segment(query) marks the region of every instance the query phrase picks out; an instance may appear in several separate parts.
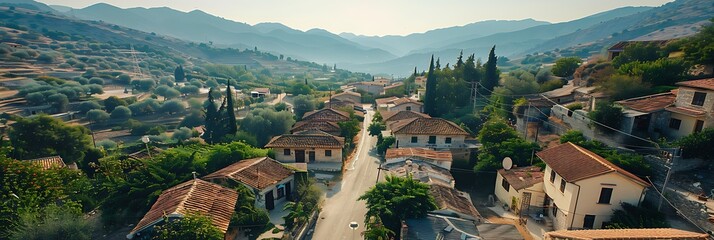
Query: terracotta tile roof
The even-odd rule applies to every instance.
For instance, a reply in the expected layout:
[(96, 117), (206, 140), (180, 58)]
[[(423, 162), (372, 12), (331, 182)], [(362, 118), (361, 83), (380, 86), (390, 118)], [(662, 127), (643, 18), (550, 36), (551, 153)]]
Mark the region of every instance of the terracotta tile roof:
[(409, 98), (404, 97), (402, 98), (397, 99), (393, 101), (392, 101), (395, 106), (397, 106), (408, 103), (411, 103), (419, 105), (423, 105), (423, 103), (417, 101)]
[(476, 218), (480, 218), (481, 217), (479, 213), (469, 198), (465, 197), (467, 194), (459, 191), (453, 188), (439, 185), (430, 185), (430, 193), (434, 198), (436, 203), (439, 210), (450, 210), (469, 216)]
[(334, 135), (340, 135), (341, 130), (338, 124), (334, 122), (320, 121), (299, 121), (301, 122), (296, 122), (294, 126), (289, 131), (294, 134), (294, 133), (306, 130), (318, 130)]
[(633, 110), (645, 113), (649, 113), (658, 111), (662, 110), (671, 105), (676, 101), (676, 95), (671, 92), (656, 94), (652, 95), (618, 101), (617, 103), (623, 106)]
[(343, 92), (333, 95), (333, 97), (341, 96), (344, 95), (348, 95), (361, 97), (361, 94), (356, 92), (350, 91), (343, 91)]
[(274, 137), (269, 143), (264, 146), (267, 148), (328, 148), (334, 149), (344, 147), (344, 137), (337, 137), (324, 132), (307, 132), (303, 131), (295, 134), (287, 134)]
[(35, 165), (39, 166), (46, 170), (48, 170), (54, 168), (63, 168), (67, 166), (64, 162), (63, 159), (59, 156), (52, 156), (48, 157), (39, 158), (35, 159), (25, 160), (23, 161), (28, 161)]
[(676, 85), (687, 87), (697, 88), (709, 90), (714, 90), (714, 78), (709, 78), (707, 79), (702, 79), (689, 81), (685, 81), (676, 83)]
[(215, 226), (224, 233), (227, 231), (232, 216), (234, 212), (238, 194), (235, 190), (227, 188), (199, 179), (195, 179), (180, 184), (163, 191), (157, 200), (150, 209), (130, 233), (131, 235), (163, 220), (163, 216), (182, 216), (191, 213), (200, 213), (210, 218)]
[(397, 82), (399, 83), (395, 83), (384, 87), (384, 89), (385, 91), (393, 88), (399, 87), (405, 85), (401, 82)]
[(558, 174), (566, 180), (571, 183), (609, 173), (616, 172), (633, 181), (644, 186), (649, 186), (650, 184), (631, 173), (626, 171), (600, 156), (584, 148), (569, 142), (541, 151), (535, 154), (540, 158)]
[(206, 176), (202, 178), (206, 180), (219, 179), (231, 179), (249, 186), (256, 189), (263, 190), (267, 187), (271, 186), (293, 175), (294, 171), (279, 162), (268, 157), (260, 157), (249, 159), (241, 160), (235, 163)]
[(581, 240), (611, 240), (634, 239), (687, 239), (692, 240), (699, 239), (704, 240), (709, 239), (707, 234), (687, 231), (671, 228), (655, 228), (651, 229), (609, 229), (587, 230), (562, 230), (545, 233), (544, 238), (549, 239), (556, 238), (560, 239)]
[(502, 169), (498, 170), (498, 173), (503, 176), (506, 180), (514, 189), (519, 190), (527, 188), (539, 183), (543, 183), (544, 174), (541, 168), (536, 166), (531, 166), (527, 167), (516, 168), (508, 170)]
[(665, 110), (686, 115), (696, 117), (701, 117), (705, 115), (706, 113), (705, 111), (697, 109), (685, 107), (681, 107), (671, 106), (670, 107), (666, 107)]
[(350, 120), (350, 114), (345, 112), (329, 108), (323, 108), (323, 109), (311, 111), (304, 114), (302, 120), (327, 121), (338, 122)]
[(446, 161), (450, 162), (453, 161), (452, 154), (450, 151), (438, 151), (430, 149), (422, 148), (391, 148), (387, 149), (385, 158), (388, 159), (404, 157), (415, 157), (427, 160), (442, 161)]
[(268, 88), (256, 88), (254, 89), (253, 90), (253, 91), (261, 93), (267, 93), (271, 90)]
[(411, 111), (383, 111), (379, 113), (383, 116), (382, 117), (384, 122), (389, 122), (402, 120), (414, 118), (431, 118), (429, 115), (422, 113)]
[(454, 179), (449, 170), (443, 168), (429, 162), (418, 160), (412, 160), (412, 164), (410, 168), (405, 161), (397, 162), (384, 165), (383, 167), (389, 170), (389, 174), (391, 174), (402, 177), (406, 177), (409, 173), (415, 179), (419, 180), (421, 182), (433, 185), (436, 184), (449, 187), (453, 187)]
[(375, 101), (378, 106), (388, 104), (395, 100), (399, 99), (398, 97), (392, 96), (393, 97), (383, 98), (375, 99)]
[(439, 118), (414, 118), (412, 119), (398, 121), (390, 125), (390, 128), (394, 134), (405, 134), (428, 135), (468, 135), (468, 133), (451, 121)]

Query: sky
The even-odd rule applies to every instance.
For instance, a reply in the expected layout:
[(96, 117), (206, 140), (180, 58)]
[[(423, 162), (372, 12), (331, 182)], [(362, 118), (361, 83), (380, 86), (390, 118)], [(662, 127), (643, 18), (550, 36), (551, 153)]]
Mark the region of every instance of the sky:
[(123, 8), (138, 7), (168, 7), (187, 12), (197, 9), (224, 18), (253, 25), (262, 22), (278, 22), (293, 28), (305, 31), (314, 28), (320, 28), (335, 33), (348, 32), (363, 35), (406, 35), (435, 29), (461, 25), (484, 20), (517, 20), (529, 18), (551, 22), (561, 22), (577, 19), (600, 12), (626, 6), (659, 6), (673, 0), (442, 0), (438, 1), (430, 0), (105, 0), (101, 1), (91, 0), (38, 0), (49, 5), (61, 5), (76, 8), (81, 8), (102, 2)]

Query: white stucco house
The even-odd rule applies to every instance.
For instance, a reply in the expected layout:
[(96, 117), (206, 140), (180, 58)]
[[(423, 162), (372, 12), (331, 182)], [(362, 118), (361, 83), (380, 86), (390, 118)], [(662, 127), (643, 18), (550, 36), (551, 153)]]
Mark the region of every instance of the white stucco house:
[(507, 206), (514, 212), (528, 214), (532, 213), (539, 214), (545, 195), (543, 188), (543, 178), (544, 174), (541, 168), (536, 166), (514, 168), (509, 170), (503, 169), (498, 170), (495, 186), (495, 195), (499, 202)]

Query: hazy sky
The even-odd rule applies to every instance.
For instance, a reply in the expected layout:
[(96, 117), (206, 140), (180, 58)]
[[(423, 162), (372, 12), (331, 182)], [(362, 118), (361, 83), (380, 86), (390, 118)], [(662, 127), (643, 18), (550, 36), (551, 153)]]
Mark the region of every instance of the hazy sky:
[(307, 30), (314, 28), (322, 28), (334, 33), (349, 32), (366, 35), (402, 35), (485, 20), (513, 20), (529, 18), (552, 22), (568, 21), (596, 13), (624, 6), (658, 6), (673, 0), (442, 0), (438, 1), (432, 0), (248, 0), (143, 0), (38, 0), (47, 4), (62, 5), (77, 8), (82, 8), (100, 2), (105, 2), (122, 8), (137, 7), (158, 7), (165, 6), (184, 11), (199, 9), (208, 13), (236, 21), (252, 24), (263, 22), (279, 22), (296, 29)]

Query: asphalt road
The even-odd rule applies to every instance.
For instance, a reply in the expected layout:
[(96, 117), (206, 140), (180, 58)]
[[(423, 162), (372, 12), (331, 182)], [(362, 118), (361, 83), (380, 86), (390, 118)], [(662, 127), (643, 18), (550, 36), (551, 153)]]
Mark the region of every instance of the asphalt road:
[[(358, 197), (375, 185), (380, 160), (376, 155), (374, 147), (376, 143), (376, 137), (369, 136), (367, 129), (374, 113), (371, 109), (368, 109), (363, 125), (363, 129), (356, 156), (347, 168), (341, 183), (336, 185), (333, 189), (327, 192), (325, 201), (314, 231), (311, 238), (317, 240), (350, 239), (362, 239), (360, 234), (364, 229), (364, 221), (367, 210), (364, 201), (358, 201)], [(350, 222), (357, 222), (359, 225), (357, 229), (353, 230), (349, 227)]]

